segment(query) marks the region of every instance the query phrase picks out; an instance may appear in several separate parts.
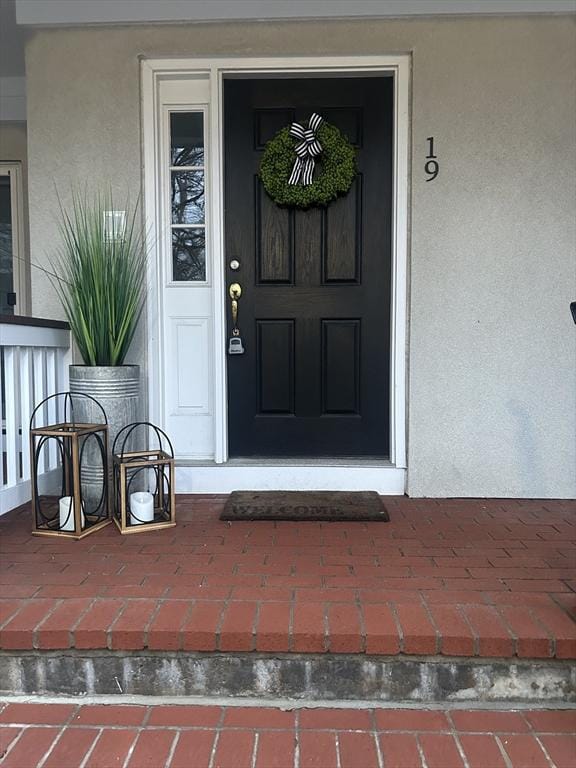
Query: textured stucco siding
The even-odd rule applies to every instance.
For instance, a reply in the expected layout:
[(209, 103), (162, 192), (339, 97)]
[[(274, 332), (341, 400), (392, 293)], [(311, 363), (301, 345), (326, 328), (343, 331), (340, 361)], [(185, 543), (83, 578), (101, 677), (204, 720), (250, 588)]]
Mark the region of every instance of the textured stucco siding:
[[(43, 261), (56, 240), (54, 184), (66, 201), (70, 184), (113, 185), (114, 191), (139, 194), (141, 181), (140, 57), (312, 55), (412, 54), (409, 297), (409, 493), (413, 495), (575, 497), (576, 491), (576, 332), (567, 307), (576, 298), (575, 221), (575, 24), (570, 17), (544, 17), (212, 24), (42, 30), (32, 35), (27, 47), (31, 230), (32, 260)], [(33, 272), (33, 312), (45, 316), (58, 316), (57, 303), (41, 272)], [(426, 184), (423, 168), (428, 136), (434, 136), (441, 169), (436, 181)], [(135, 362), (145, 351), (144, 327), (130, 357)]]

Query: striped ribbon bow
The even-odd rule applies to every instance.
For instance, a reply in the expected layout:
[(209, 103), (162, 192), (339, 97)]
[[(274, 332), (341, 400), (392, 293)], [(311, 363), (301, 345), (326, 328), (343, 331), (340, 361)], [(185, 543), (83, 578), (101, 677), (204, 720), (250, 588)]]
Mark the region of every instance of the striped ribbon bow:
[(322, 117), (314, 112), (309, 119), (307, 129), (294, 121), (289, 130), (290, 135), (301, 141), (295, 147), (295, 152), (297, 156), (288, 181), (288, 185), (295, 185), (300, 183), (304, 186), (308, 186), (312, 183), (315, 164), (315, 158), (322, 153), (322, 147), (316, 136), (316, 132), (323, 121)]

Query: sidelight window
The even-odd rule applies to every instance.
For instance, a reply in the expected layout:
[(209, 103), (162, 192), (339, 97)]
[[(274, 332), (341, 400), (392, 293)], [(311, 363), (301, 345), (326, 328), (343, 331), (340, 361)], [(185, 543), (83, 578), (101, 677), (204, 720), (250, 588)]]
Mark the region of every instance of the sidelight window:
[(200, 111), (186, 112), (170, 112), (170, 191), (171, 225), (172, 282), (205, 282), (207, 278), (206, 271), (205, 169), (204, 124), (204, 113)]

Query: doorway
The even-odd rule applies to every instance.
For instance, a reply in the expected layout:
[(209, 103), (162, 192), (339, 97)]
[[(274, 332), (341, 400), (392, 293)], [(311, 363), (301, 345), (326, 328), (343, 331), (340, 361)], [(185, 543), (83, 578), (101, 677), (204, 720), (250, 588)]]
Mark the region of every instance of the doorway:
[[(410, 56), (149, 59), (142, 62), (144, 169), (144, 195), (150, 247), (148, 290), (148, 390), (151, 418), (174, 438), (179, 492), (226, 492), (230, 490), (289, 489), (377, 490), (382, 493), (403, 493), (406, 474), (406, 403), (409, 96)], [(260, 193), (260, 209), (270, 203), (270, 226), (260, 230), (282, 241), (275, 227), (288, 231), (288, 267), (257, 256), (255, 221), (240, 229), (239, 251), (230, 240), (227, 215), (231, 209), (226, 186), (229, 84), (266, 83), (270, 90), (318, 81), (321, 89), (300, 102), (262, 105), (262, 137), (271, 136), (292, 118), (279, 114), (288, 107), (299, 122), (308, 120), (312, 111), (326, 110), (325, 120), (339, 126), (355, 144), (359, 159), (367, 146), (367, 134), (380, 117), (359, 123), (357, 114), (370, 109), (370, 96), (366, 108), (350, 99), (339, 104), (337, 97), (369, 80), (386, 112), (381, 122), (380, 152), (374, 163), (386, 172), (373, 183), (380, 184), (382, 205), (366, 202), (367, 166), (348, 194), (323, 209), (278, 213), (289, 218), (287, 222), (274, 217), (272, 201)], [(176, 282), (173, 278), (181, 244), (174, 242), (174, 230), (194, 224), (174, 222), (172, 174), (183, 170), (172, 165), (173, 113), (203, 113), (205, 205), (203, 215), (205, 273)], [(233, 384), (228, 353), (231, 324), (230, 284), (237, 281), (245, 291), (238, 303), (241, 338), (248, 352), (268, 359), (262, 388), (254, 385), (256, 367), (251, 365), (252, 386), (237, 401), (240, 409), (248, 403), (253, 421), (262, 421), (265, 441), (256, 429), (252, 446), (236, 445), (229, 413)], [(352, 300), (373, 283), (366, 270), (374, 256), (366, 256), (370, 217), (381, 230), (380, 262), (377, 315), (374, 306), (364, 315), (364, 302)], [(246, 299), (260, 295), (267, 300), (284, 290), (297, 299), (291, 316), (277, 304), (271, 309)], [(257, 164), (254, 160), (246, 194), (256, 212)], [(275, 354), (292, 364), (293, 376), (276, 376)], [(298, 355), (313, 361), (301, 371), (314, 370), (314, 377), (297, 377)], [(321, 424), (315, 445), (306, 436), (306, 420)], [(306, 408), (316, 408), (309, 414), (300, 410), (298, 400), (301, 387), (308, 388)], [(356, 243), (339, 251), (346, 233), (353, 233)], [(316, 330), (309, 334), (298, 332), (311, 317)], [(375, 429), (362, 416), (363, 411), (373, 414)], [(373, 396), (364, 388), (377, 379)], [(240, 261), (240, 270), (229, 268), (232, 260)], [(292, 428), (290, 447), (282, 441)], [(323, 305), (312, 318), (315, 303)], [(307, 255), (304, 245), (317, 250)]]

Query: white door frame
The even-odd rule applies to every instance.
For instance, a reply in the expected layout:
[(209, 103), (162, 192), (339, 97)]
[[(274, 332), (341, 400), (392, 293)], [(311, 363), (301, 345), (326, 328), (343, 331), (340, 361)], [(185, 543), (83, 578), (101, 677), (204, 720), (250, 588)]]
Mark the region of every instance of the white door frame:
[[(377, 466), (370, 462), (355, 461), (348, 466), (346, 476), (359, 476), (351, 485), (379, 489), (386, 493), (387, 484), (381, 481), (383, 470), (392, 480), (390, 492), (404, 492), (406, 470), (407, 386), (407, 311), (409, 101), (410, 55), (391, 56), (145, 59), (141, 66), (145, 219), (150, 246), (147, 305), (148, 359), (148, 394), (150, 419), (162, 426), (160, 395), (161, 391), (159, 367), (162, 363), (160, 316), (160, 287), (158, 283), (157, 225), (161, 194), (158, 188), (159, 171), (158, 130), (158, 84), (161, 80), (186, 77), (207, 79), (210, 83), (209, 137), (212, 150), (209, 177), (211, 191), (207, 203), (211, 206), (212, 272), (215, 353), (214, 358), (215, 447), (213, 461), (202, 462), (206, 469), (204, 481), (199, 474), (200, 466), (191, 467), (194, 478), (184, 482), (185, 489), (226, 491), (230, 487), (241, 488), (243, 477), (252, 489), (258, 479), (262, 486), (290, 487), (288, 477), (300, 476), (305, 486), (325, 488), (342, 485), (342, 463), (321, 459), (310, 461), (276, 467), (273, 462), (257, 467), (251, 461), (240, 467), (237, 459), (228, 465), (226, 362), (225, 343), (226, 333), (224, 250), (223, 101), (223, 79), (232, 75), (299, 74), (356, 74), (372, 72), (392, 73), (394, 77), (394, 122), (391, 301), (390, 316), (390, 460)], [(230, 471), (228, 481), (222, 473), (227, 466)], [(378, 471), (380, 480), (371, 479)]]

